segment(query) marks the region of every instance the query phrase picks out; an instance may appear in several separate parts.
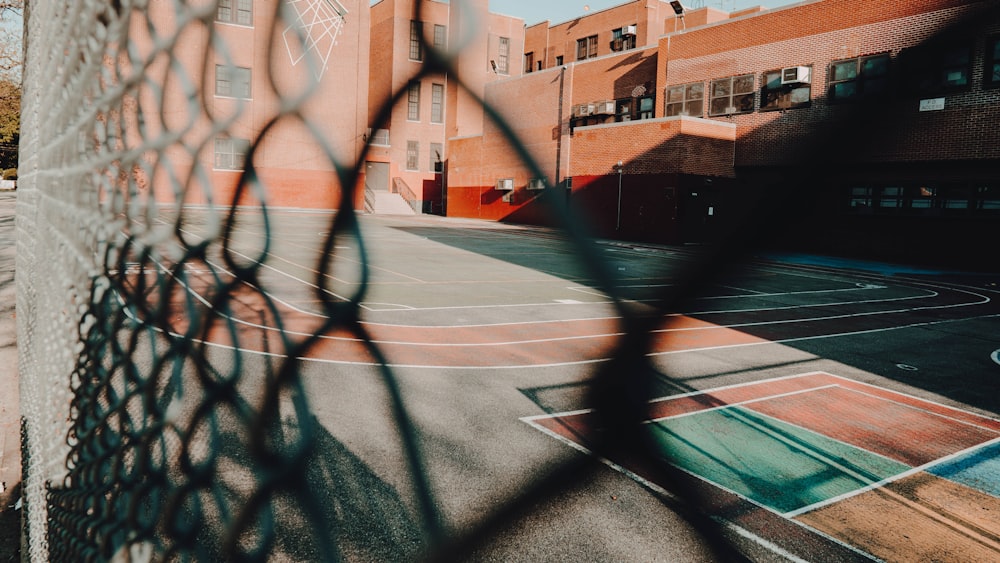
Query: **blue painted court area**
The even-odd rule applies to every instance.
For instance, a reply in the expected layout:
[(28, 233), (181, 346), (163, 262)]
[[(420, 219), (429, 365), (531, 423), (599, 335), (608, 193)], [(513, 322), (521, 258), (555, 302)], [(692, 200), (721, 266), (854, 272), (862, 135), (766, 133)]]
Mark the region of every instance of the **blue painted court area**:
[(928, 472), (951, 481), (959, 483), (995, 496), (1000, 497), (1000, 443), (994, 443), (931, 468)]

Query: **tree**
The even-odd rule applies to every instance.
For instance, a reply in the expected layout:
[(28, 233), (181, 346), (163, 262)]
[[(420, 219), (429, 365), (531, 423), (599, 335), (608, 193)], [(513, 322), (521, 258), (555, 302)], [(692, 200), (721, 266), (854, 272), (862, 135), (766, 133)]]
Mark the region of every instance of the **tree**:
[(5, 169), (15, 167), (17, 163), (17, 147), (20, 125), (21, 79), (22, 50), (21, 43), (21, 19), (23, 7), (23, 0), (0, 0), (0, 168)]

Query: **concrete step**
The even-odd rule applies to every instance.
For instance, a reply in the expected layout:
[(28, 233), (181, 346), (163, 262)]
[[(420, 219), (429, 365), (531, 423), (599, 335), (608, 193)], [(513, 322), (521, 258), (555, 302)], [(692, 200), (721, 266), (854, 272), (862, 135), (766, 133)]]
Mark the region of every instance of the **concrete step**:
[(386, 215), (416, 215), (414, 211), (402, 196), (396, 193), (385, 192), (381, 191), (374, 191), (375, 196), (373, 210), (373, 214)]

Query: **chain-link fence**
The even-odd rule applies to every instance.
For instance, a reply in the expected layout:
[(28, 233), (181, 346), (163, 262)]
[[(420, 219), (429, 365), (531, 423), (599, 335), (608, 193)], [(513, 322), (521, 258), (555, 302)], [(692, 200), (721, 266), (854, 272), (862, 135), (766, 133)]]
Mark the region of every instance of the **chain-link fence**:
[[(384, 559), (424, 557), (445, 561), (469, 556), (539, 504), (583, 483), (602, 467), (583, 455), (547, 468), (470, 529), (455, 531), (447, 528), (428, 479), (420, 436), (398, 377), (365, 323), (361, 304), (369, 288), (365, 233), (355, 205), (366, 152), (343, 150), (309, 122), (315, 87), (287, 90), (276, 73), (255, 97), (278, 100), (247, 148), (225, 145), (239, 180), (225, 189), (213, 184), (212, 166), (201, 157), (220, 136), (238, 137), (243, 104), (222, 115), (202, 97), (208, 57), (190, 65), (181, 51), (211, 52), (231, 61), (239, 49), (212, 31), (222, 9), (237, 21), (243, 1), (89, 0), (77, 2), (33, 1), (25, 6), (26, 46), (18, 208), (18, 312), (25, 457), (24, 490), (28, 555), (31, 561), (350, 559), (351, 548), (330, 512), (353, 507), (328, 505), (316, 491), (321, 456), (351, 457), (349, 449), (328, 439), (314, 412), (304, 380), (306, 360), (331, 334), (347, 338), (372, 362), (370, 377), (381, 382), (382, 409), (391, 417), (413, 495), (397, 512), (383, 508), (381, 519), (400, 518), (413, 546), (409, 551), (365, 555)], [(640, 307), (624, 298), (606, 255), (586, 236), (582, 219), (565, 206), (565, 197), (541, 194), (551, 223), (556, 226), (589, 283), (608, 296), (622, 327), (610, 361), (595, 365), (586, 395), (604, 431), (591, 437), (590, 449), (608, 458), (630, 457), (658, 474), (662, 483), (686, 483), (687, 476), (663, 462), (663, 448), (651, 445), (645, 426), (649, 398), (692, 388), (663, 374), (650, 360), (649, 351), (666, 314), (677, 310), (760, 240), (779, 227), (789, 202), (780, 178), (748, 198), (746, 213), (716, 234), (719, 242), (692, 253), (684, 268)], [(311, 271), (316, 317), (302, 330), (268, 286), (276, 283), (268, 265), (276, 238), (274, 210), (269, 207), (269, 179), (256, 172), (267, 136), (290, 122), (327, 165), (328, 183), (338, 186), (337, 212), (325, 216)], [(255, 3), (271, 11), (270, 49), (300, 53), (312, 75), (328, 64), (292, 2)], [(745, 558), (732, 546), (733, 532), (702, 511), (686, 484), (662, 499), (704, 535), (720, 561)], [(534, 178), (546, 177), (501, 115), (487, 105), (485, 114), (504, 132)], [(427, 44), (421, 75), (453, 71), (454, 55)], [(342, 262), (357, 264), (357, 283), (348, 294), (331, 287)], [(402, 87), (374, 115), (377, 130), (407, 93)], [(378, 518), (372, 518), (366, 541), (379, 543)]]

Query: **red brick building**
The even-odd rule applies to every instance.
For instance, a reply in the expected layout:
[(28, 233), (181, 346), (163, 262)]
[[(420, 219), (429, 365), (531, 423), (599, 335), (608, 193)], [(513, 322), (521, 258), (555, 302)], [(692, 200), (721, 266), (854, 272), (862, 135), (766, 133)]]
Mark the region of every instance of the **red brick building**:
[[(370, 90), (369, 100), (372, 146), (366, 158), (367, 190), (398, 193), (418, 212), (443, 213), (444, 197), (442, 190), (444, 163), (447, 158), (447, 139), (482, 134), (484, 118), (483, 107), (474, 97), (481, 98), (488, 83), (520, 75), (524, 40), (523, 20), (488, 12), (486, 0), (477, 0), (449, 3), (436, 0), (381, 0), (371, 6)], [(446, 59), (451, 71), (430, 66), (429, 59), (437, 55)], [(393, 93), (401, 96), (390, 106)], [(458, 86), (456, 80), (462, 81), (464, 88)]]
[(539, 168), (528, 167), (494, 124), (486, 123), (482, 136), (448, 140), (448, 215), (529, 221), (542, 220), (535, 189), (545, 185), (567, 194), (570, 204), (590, 214), (597, 234), (671, 242), (699, 240), (709, 235), (717, 221), (738, 215), (740, 195), (782, 184), (780, 204), (792, 214), (823, 219), (825, 237), (814, 239), (840, 249), (901, 248), (916, 232), (935, 232), (939, 249), (977, 237), (996, 237), (1000, 210), (1000, 33), (995, 2), (946, 0), (868, 2), (864, 0), (818, 0), (771, 10), (757, 8), (729, 14), (706, 8), (675, 14), (667, 3), (639, 0), (553, 26), (545, 22), (526, 29), (524, 75), (488, 84), (485, 99), (509, 116), (510, 126)]
[[(184, 131), (181, 138), (172, 141), (139, 177), (140, 188), (151, 184), (158, 200), (229, 204), (240, 182), (253, 145), (252, 165), (257, 181), (248, 182), (270, 205), (313, 208), (337, 208), (344, 190), (334, 171), (333, 160), (350, 166), (361, 157), (368, 120), (368, 85), (366, 64), (369, 50), (369, 8), (367, 0), (295, 0), (281, 3), (281, 18), (277, 3), (263, 0), (220, 0), (210, 25), (187, 25), (172, 50), (173, 61), (157, 51), (150, 30), (167, 37), (178, 16), (170, 3), (151, 2), (143, 14), (134, 18), (130, 30), (131, 45), (149, 61), (148, 77), (167, 77), (161, 85), (146, 84), (140, 91), (136, 107), (142, 114), (146, 133), (135, 138), (153, 139), (175, 129)], [(280, 101), (310, 91), (296, 115), (284, 112)], [(242, 203), (252, 203), (256, 196), (247, 192)]]

